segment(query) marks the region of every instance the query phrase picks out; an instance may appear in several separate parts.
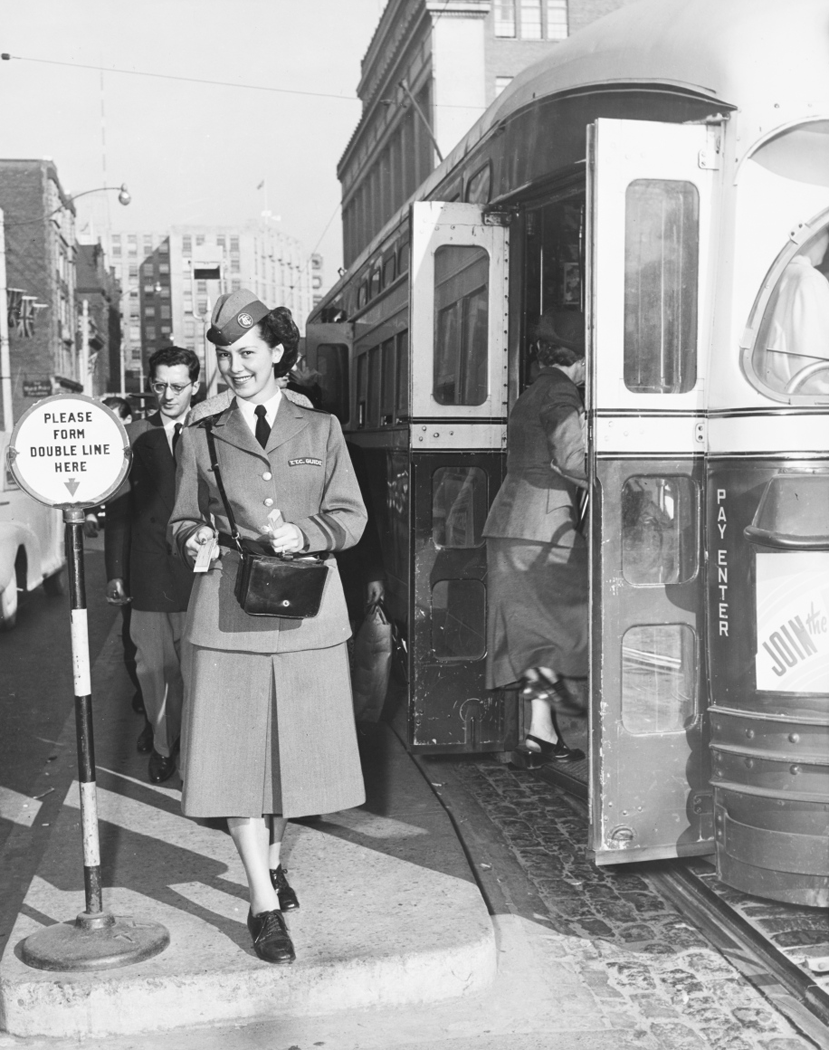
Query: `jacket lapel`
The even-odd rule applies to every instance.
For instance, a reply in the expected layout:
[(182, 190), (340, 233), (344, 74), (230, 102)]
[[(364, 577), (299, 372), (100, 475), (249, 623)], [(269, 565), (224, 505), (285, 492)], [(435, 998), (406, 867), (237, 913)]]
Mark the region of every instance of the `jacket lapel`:
[(266, 459), (266, 453), (256, 440), (237, 405), (237, 399), (234, 397), (227, 411), (223, 412), (213, 425), (215, 437), (245, 451)]
[(268, 454), (293, 437), (307, 425), (307, 411), (297, 406), (286, 397), (283, 391), (266, 450)]
[[(162, 483), (156, 485), (159, 497), (172, 512), (174, 501), (175, 462), (167, 440), (160, 413), (156, 413), (145, 420), (148, 426), (136, 439), (133, 445), (133, 453), (141, 460), (151, 477)], [(173, 481), (173, 488), (163, 482)], [(170, 489), (171, 499), (167, 498), (167, 489)]]

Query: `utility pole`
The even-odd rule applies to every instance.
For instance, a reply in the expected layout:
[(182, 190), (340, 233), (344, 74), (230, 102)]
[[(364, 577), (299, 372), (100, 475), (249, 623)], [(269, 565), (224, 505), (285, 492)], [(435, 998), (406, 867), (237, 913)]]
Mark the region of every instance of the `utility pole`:
[(91, 395), (91, 380), (89, 366), (89, 319), (88, 300), (84, 299), (82, 303), (81, 326), (81, 335), (82, 343), (80, 356), (81, 378), (80, 376), (83, 392), (87, 396)]
[(2, 391), (3, 428), (10, 432), (14, 426), (11, 370), (8, 321), (5, 244), (4, 212), (0, 208), (0, 384)]

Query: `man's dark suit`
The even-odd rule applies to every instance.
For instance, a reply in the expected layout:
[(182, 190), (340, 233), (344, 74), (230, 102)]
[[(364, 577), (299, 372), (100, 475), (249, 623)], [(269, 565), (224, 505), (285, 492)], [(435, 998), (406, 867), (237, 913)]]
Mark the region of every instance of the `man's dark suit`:
[(133, 452), (133, 460), (125, 486), (107, 505), (107, 521), (105, 533), (105, 555), (108, 580), (123, 578), (127, 592), (132, 598), (132, 636), (138, 648), (137, 663), (147, 714), (155, 729), (154, 747), (161, 755), (168, 755), (179, 735), (182, 685), (179, 661), (180, 636), (192, 586), (192, 572), (171, 554), (166, 539), (167, 525), (175, 503), (175, 462), (159, 412), (147, 418), (128, 425), (126, 429)]

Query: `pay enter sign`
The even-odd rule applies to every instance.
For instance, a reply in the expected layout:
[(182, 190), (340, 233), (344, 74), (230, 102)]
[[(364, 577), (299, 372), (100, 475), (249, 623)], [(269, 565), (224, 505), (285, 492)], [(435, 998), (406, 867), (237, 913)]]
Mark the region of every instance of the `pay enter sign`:
[(106, 407), (84, 395), (68, 394), (49, 397), (32, 406), (16, 424), (8, 450), (9, 467), (22, 488), (40, 502), (54, 507), (89, 506), (102, 502), (118, 488), (127, 473), (130, 459), (129, 442), (121, 420)]

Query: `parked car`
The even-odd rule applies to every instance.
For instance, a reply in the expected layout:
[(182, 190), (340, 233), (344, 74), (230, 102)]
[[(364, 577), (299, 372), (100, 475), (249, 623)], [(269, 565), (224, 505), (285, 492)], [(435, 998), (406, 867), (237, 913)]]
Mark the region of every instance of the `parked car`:
[(10, 630), (15, 624), (19, 602), (26, 594), (42, 584), (48, 595), (61, 595), (66, 591), (65, 553), (61, 511), (42, 505), (20, 488), (8, 467), (6, 452), (11, 434), (0, 431), (0, 630)]

